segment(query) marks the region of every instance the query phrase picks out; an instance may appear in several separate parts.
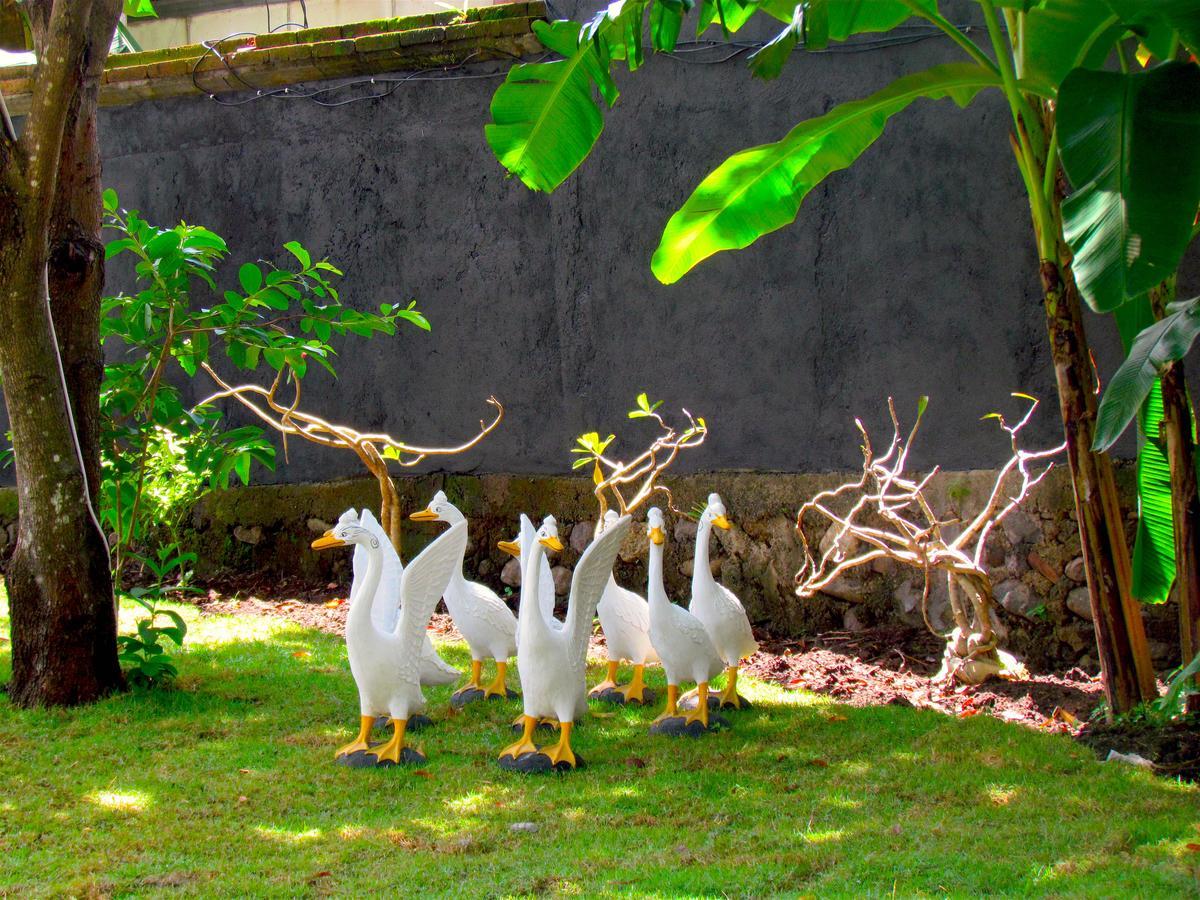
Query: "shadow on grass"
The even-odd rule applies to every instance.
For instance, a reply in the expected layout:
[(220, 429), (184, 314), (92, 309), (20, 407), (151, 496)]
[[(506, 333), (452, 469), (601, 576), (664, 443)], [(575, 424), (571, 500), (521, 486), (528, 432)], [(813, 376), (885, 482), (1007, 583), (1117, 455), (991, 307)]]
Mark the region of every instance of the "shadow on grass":
[[(1197, 888), (1187, 842), (1195, 839), (1197, 790), (1128, 768), (1099, 764), (1071, 741), (981, 717), (960, 721), (933, 712), (894, 707), (852, 708), (748, 679), (740, 683), (755, 708), (731, 714), (732, 730), (698, 739), (651, 737), (646, 730), (659, 708), (593, 706), (573, 742), (589, 768), (560, 776), (519, 776), (495, 767), (520, 701), (478, 703), (456, 713), (447, 704), (454, 686), (426, 689), (435, 726), (415, 737), (430, 757), (423, 769), (349, 770), (333, 764), (333, 749), (350, 738), (359, 713), (342, 640), (270, 618), (201, 617), (185, 609), (193, 630), (174, 690), (128, 694), (83, 710), (23, 711), (0, 705), (3, 783), (19, 787), (3, 800), (1, 891), (44, 892), (295, 894), (378, 890), (419, 883), (426, 893), (476, 894), (556, 892), (755, 895), (798, 891), (866, 894), (965, 893), (1180, 893)], [(439, 647), (447, 661), (465, 670), (470, 660), (462, 644)], [(648, 682), (662, 693), (661, 670), (651, 670)]]

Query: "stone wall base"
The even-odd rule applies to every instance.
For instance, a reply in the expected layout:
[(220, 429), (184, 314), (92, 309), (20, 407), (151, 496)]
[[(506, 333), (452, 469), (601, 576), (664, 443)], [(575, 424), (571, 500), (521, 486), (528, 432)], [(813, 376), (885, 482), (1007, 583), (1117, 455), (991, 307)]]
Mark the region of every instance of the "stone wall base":
[[(753, 622), (781, 635), (797, 636), (899, 623), (922, 628), (922, 573), (884, 560), (849, 575), (815, 598), (799, 599), (792, 590), (802, 551), (795, 529), (795, 511), (805, 499), (844, 480), (842, 475), (723, 472), (666, 479), (679, 508), (689, 510), (714, 490), (722, 495), (735, 528), (714, 534), (711, 556), (712, 571), (742, 600)], [(986, 554), (1008, 646), (1036, 670), (1074, 665), (1095, 669), (1095, 650), (1069, 479), (1065, 470), (1053, 470), (1020, 509), (1009, 516), (990, 538)], [(350, 553), (313, 553), (308, 545), (348, 508), (380, 508), (375, 481), (364, 478), (314, 484), (245, 487), (210, 494), (195, 508), (183, 531), (185, 543), (200, 556), (196, 575), (260, 574), (349, 583)], [(439, 488), (472, 520), (466, 567), (468, 576), (510, 595), (518, 589), (519, 567), (495, 545), (516, 535), (518, 513), (556, 516), (566, 550), (552, 561), (559, 591), (566, 594), (572, 569), (591, 536), (597, 510), (589, 479), (563, 476), (433, 475), (397, 479), (405, 515), (423, 507)], [(931, 485), (929, 497), (940, 516), (968, 518), (987, 499), (994, 471), (940, 472)], [(690, 589), (696, 525), (687, 518), (667, 512), (670, 533), (665, 566), (668, 594), (685, 603)], [(1178, 664), (1176, 610), (1172, 603), (1143, 607), (1155, 663), (1162, 669)], [(645, 527), (637, 526), (622, 549), (616, 567), (618, 581), (644, 594), (646, 571)], [(403, 557), (410, 560), (438, 531), (438, 526), (405, 521)], [(938, 628), (949, 628), (945, 582), (936, 578), (929, 604), (930, 621)], [(1124, 496), (1132, 500), (1132, 468), (1118, 472)], [(12, 543), (11, 513), (0, 525), (0, 542)], [(819, 532), (807, 535), (815, 548), (824, 536)], [(10, 504), (0, 502), (0, 520)], [(1132, 540), (1132, 511), (1127, 519)]]

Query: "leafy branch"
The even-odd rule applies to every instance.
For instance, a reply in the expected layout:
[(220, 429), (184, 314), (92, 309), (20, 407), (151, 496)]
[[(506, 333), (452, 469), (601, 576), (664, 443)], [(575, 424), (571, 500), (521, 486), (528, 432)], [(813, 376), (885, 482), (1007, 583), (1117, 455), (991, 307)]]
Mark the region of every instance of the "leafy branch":
[(677, 512), (671, 491), (665, 486), (657, 483), (657, 479), (675, 460), (680, 452), (700, 446), (708, 434), (707, 425), (703, 417), (694, 417), (685, 409), (681, 410), (687, 424), (680, 426), (670, 425), (658, 411), (663, 401), (650, 402), (644, 391), (636, 398), (636, 407), (627, 414), (630, 419), (652, 419), (662, 431), (643, 452), (627, 461), (612, 458), (607, 452), (615, 437), (612, 433), (602, 439), (597, 432), (590, 432), (578, 437), (571, 453), (580, 456), (573, 462), (573, 470), (592, 465), (594, 490), (599, 506), (597, 534), (603, 529), (604, 518), (608, 509), (613, 508), (621, 515), (632, 513), (657, 492), (664, 494), (671, 509)]

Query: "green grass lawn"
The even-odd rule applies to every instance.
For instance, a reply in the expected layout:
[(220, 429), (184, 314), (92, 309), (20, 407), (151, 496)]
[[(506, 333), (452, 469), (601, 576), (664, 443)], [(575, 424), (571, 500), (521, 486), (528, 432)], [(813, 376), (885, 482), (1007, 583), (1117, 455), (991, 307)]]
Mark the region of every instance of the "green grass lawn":
[[(980, 716), (965, 720), (904, 708), (854, 709), (747, 679), (744, 692), (757, 708), (736, 715), (733, 731), (696, 740), (649, 737), (646, 726), (657, 710), (603, 710), (578, 727), (576, 747), (590, 767), (567, 775), (522, 776), (500, 771), (494, 763), (518, 704), (498, 703), (448, 715), (449, 687), (428, 691), (436, 726), (418, 737), (430, 757), (424, 769), (351, 770), (333, 764), (332, 750), (352, 737), (359, 709), (341, 640), (279, 620), (250, 617), (204, 618), (184, 607), (192, 629), (175, 690), (124, 695), (84, 710), (20, 712), (0, 701), (0, 895), (181, 895), (438, 894), (470, 896), (558, 893), (669, 895), (850, 894), (872, 896), (1019, 894), (1086, 896), (1177, 896), (1199, 892), (1200, 856), (1185, 845), (1200, 840), (1200, 790), (1125, 766), (1099, 763), (1072, 741)], [(441, 647), (453, 664), (467, 666), (464, 645)], [(0, 680), (9, 677), (7, 644), (0, 643)], [(513, 823), (536, 823), (537, 831), (513, 831)], [(0, 606), (0, 635), (9, 630)]]

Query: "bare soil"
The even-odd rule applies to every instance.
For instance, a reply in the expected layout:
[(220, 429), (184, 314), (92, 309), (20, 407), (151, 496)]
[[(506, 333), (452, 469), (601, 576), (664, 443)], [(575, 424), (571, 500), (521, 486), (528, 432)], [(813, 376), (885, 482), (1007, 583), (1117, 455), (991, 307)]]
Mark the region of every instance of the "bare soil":
[[(760, 649), (743, 669), (756, 677), (795, 689), (807, 689), (855, 706), (896, 705), (930, 709), (963, 718), (983, 713), (1031, 727), (1074, 735), (1103, 698), (1099, 677), (1076, 668), (1063, 673), (1033, 674), (1021, 681), (995, 681), (976, 687), (935, 684), (929, 679), (939, 666), (941, 644), (934, 636), (915, 628), (888, 627), (854, 633), (830, 632), (806, 639), (779, 639), (759, 632)], [(280, 616), (301, 625), (340, 635), (344, 633), (346, 612), (345, 585), (315, 586), (298, 580), (242, 579), (209, 583), (207, 596), (197, 602), (205, 612)], [(430, 633), (443, 638), (458, 638), (450, 617), (439, 611), (430, 622)], [(601, 651), (605, 642), (599, 633), (593, 640), (593, 651)]]

